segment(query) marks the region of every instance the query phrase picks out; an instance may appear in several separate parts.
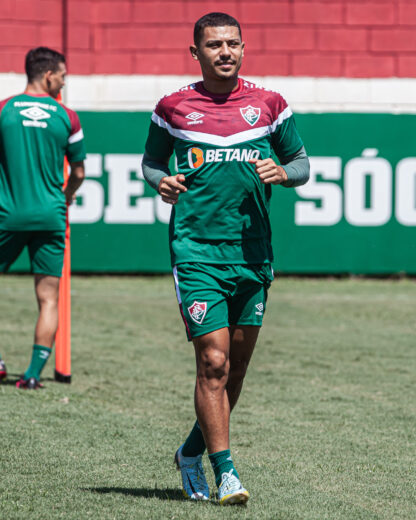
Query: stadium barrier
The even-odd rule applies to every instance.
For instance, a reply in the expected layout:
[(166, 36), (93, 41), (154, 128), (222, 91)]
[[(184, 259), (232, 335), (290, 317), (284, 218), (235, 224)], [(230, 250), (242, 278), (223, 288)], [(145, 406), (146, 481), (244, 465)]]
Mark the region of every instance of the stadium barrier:
[[(294, 189), (274, 188), (271, 207), (275, 269), (285, 273), (335, 274), (342, 273), (365, 274), (416, 273), (416, 159), (414, 149), (414, 136), (416, 132), (416, 119), (415, 115), (326, 113), (322, 114), (296, 114), (296, 122), (311, 160), (311, 179), (307, 185)], [(170, 209), (144, 181), (140, 165), (150, 118), (149, 112), (79, 112), (85, 135), (88, 154), (86, 180), (79, 191), (78, 202), (69, 209), (72, 226), (72, 272), (148, 272), (161, 273), (170, 271), (167, 231)], [(15, 271), (27, 270), (27, 261), (23, 256), (14, 266)]]

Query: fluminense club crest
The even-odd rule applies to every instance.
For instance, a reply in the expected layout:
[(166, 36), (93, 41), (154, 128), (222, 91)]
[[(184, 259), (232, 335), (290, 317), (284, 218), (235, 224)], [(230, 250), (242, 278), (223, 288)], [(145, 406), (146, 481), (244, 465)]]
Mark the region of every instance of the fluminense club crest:
[(192, 305), (188, 307), (188, 311), (190, 315), (194, 322), (201, 325), (205, 317), (207, 309), (207, 303), (205, 302), (200, 302), (194, 301)]
[(253, 107), (249, 104), (248, 106), (244, 108), (240, 108), (240, 110), (241, 114), (246, 121), (247, 122), (252, 126), (256, 124), (259, 119), (261, 113), (261, 109), (259, 108)]

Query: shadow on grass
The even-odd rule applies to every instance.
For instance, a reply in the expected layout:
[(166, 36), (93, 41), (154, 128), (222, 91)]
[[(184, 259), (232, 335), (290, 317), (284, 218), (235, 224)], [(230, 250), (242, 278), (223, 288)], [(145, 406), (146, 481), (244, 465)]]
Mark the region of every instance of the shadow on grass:
[(3, 379), (0, 384), (3, 386), (15, 386), (17, 381), (21, 379), (22, 373), (19, 374), (13, 373), (8, 372), (7, 377), (7, 379)]
[[(0, 385), (9, 386), (16, 386), (17, 380), (18, 382), (21, 378), (22, 376), (21, 372), (20, 374), (12, 373), (8, 373), (7, 375), (7, 379), (0, 381)], [(49, 377), (43, 378), (42, 376), (41, 381), (42, 382), (55, 382), (54, 378)]]
[[(147, 498), (156, 498), (160, 500), (173, 500), (190, 502), (188, 498), (185, 498), (182, 492), (178, 489), (167, 488), (163, 489), (151, 488), (132, 488), (110, 487), (91, 487), (89, 488), (81, 488), (82, 491), (85, 491), (102, 494), (119, 493), (125, 495)], [(198, 504), (209, 504), (215, 506), (220, 506), (220, 503), (213, 497), (208, 501), (199, 501)], [(246, 509), (246, 504), (235, 504), (234, 507)]]
[(103, 494), (118, 493), (132, 496), (148, 498), (156, 498), (160, 500), (173, 500), (182, 501), (186, 500), (180, 490), (168, 488), (163, 489), (151, 488), (133, 488), (111, 487), (92, 487), (88, 488), (82, 488), (83, 491), (87, 491), (95, 493)]

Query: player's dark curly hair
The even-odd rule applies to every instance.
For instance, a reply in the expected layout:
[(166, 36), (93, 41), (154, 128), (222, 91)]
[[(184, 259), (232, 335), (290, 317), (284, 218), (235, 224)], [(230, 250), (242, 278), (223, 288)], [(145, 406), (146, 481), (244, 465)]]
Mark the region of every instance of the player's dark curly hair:
[(241, 28), (239, 22), (233, 17), (227, 14), (218, 12), (213, 12), (203, 16), (195, 23), (194, 30), (194, 42), (197, 47), (202, 39), (204, 29), (207, 27), (212, 27), (233, 26), (237, 27), (241, 38)]
[(65, 63), (65, 56), (57, 51), (46, 47), (38, 47), (33, 49), (32, 49), (27, 53), (25, 61), (25, 69), (27, 76), (29, 82), (40, 79), (44, 73), (50, 70), (56, 72), (58, 69), (60, 63)]

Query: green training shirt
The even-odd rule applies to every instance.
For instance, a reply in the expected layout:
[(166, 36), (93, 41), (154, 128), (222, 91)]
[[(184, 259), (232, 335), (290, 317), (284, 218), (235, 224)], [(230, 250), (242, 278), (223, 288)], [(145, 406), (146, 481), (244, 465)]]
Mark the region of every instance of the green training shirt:
[(165, 97), (159, 102), (153, 114), (145, 152), (152, 158), (164, 163), (175, 151), (179, 172), (185, 175), (188, 192), (179, 194), (178, 202), (173, 206), (170, 223), (170, 240), (172, 264), (191, 262), (242, 264), (261, 264), (273, 261), (269, 215), (269, 202), (271, 194), (271, 186), (262, 184), (249, 159), (269, 159), (273, 148), (278, 157), (288, 157), (297, 152), (303, 145), (296, 129), (292, 113), (285, 100), (277, 93), (263, 89), (240, 78), (237, 90), (225, 95), (218, 95), (207, 92), (201, 82), (188, 86), (173, 94)]
[(0, 102), (0, 229), (11, 231), (44, 230), (57, 231), (66, 229), (66, 206), (64, 193), (62, 192), (64, 159), (65, 154), (69, 162), (82, 161), (85, 157), (83, 132), (77, 114), (47, 95), (36, 95), (23, 93)]

